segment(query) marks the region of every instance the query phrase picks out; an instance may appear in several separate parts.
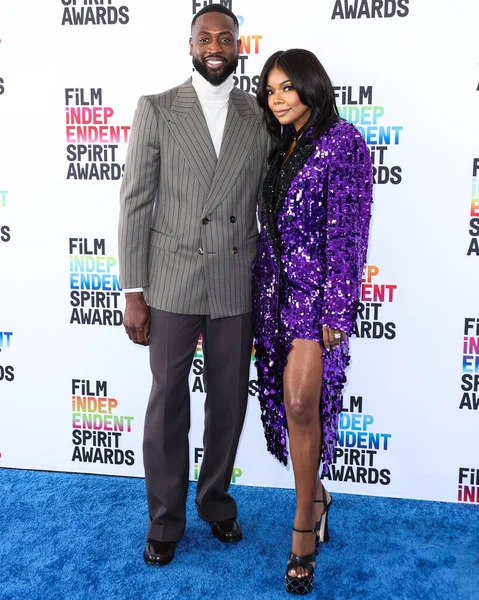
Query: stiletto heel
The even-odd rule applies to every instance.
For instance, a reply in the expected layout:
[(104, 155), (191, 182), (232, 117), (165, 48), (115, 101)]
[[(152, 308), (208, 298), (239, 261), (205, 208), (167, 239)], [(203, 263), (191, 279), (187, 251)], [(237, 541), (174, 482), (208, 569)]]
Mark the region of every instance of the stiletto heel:
[(329, 508), (332, 502), (332, 497), (331, 500), (327, 505), (325, 510), (321, 516), (319, 523), (319, 527), (317, 530), (317, 537), (321, 543), (323, 543), (330, 541), (328, 522)]
[[(292, 552), (290, 552), (285, 577), (285, 586), (288, 593), (303, 595), (310, 593), (313, 589), (314, 577), (314, 571), (315, 567), (310, 563), (315, 561), (316, 554), (314, 553), (300, 557)], [(297, 569), (298, 567), (302, 567), (307, 571), (307, 575), (301, 577), (288, 575), (291, 569)], [(316, 529), (306, 530), (300, 530), (293, 527), (293, 531), (300, 533), (316, 533)]]
[(323, 504), (324, 508), (319, 520), (317, 521), (315, 526), (316, 532), (315, 547), (315, 551), (317, 555), (319, 552), (320, 543), (324, 543), (330, 540), (328, 524), (328, 514), (329, 508), (333, 500), (331, 495), (329, 502), (326, 502), (326, 492), (324, 487), (321, 482), (322, 490), (322, 500), (314, 500), (314, 503), (319, 503)]

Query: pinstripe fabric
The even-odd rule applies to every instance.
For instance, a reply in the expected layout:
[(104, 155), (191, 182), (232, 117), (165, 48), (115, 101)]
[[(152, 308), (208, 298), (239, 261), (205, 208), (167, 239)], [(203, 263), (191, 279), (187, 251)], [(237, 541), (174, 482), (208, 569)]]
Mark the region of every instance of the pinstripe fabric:
[(119, 237), (121, 286), (125, 288), (144, 287), (147, 303), (160, 310), (183, 314), (208, 314), (213, 318), (238, 315), (251, 311), (251, 265), (256, 253), (257, 237), (256, 205), (265, 168), (268, 139), (255, 98), (235, 88), (231, 94), (220, 153), (217, 159), (208, 128), (193, 86), (188, 82), (162, 94), (140, 98), (133, 122), (120, 197), (120, 218)]

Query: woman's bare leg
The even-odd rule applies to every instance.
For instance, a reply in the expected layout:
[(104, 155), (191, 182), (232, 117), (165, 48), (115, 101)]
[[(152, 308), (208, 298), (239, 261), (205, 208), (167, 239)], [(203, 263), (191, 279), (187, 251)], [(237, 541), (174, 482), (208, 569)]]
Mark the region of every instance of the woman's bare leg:
[[(322, 427), (320, 415), (320, 406), (323, 370), (322, 351), (319, 342), (295, 339), (288, 357), (287, 365), (284, 374), (284, 401), (288, 426), (289, 444), (295, 480), (296, 498), (296, 512), (294, 522), (295, 528), (309, 530), (313, 529), (316, 521), (314, 511), (314, 500), (316, 492), (318, 472), (322, 442)], [(314, 552), (314, 535), (293, 532), (292, 541), (292, 550), (296, 555), (303, 556)], [(291, 576), (305, 576), (308, 572), (303, 568), (289, 570)]]

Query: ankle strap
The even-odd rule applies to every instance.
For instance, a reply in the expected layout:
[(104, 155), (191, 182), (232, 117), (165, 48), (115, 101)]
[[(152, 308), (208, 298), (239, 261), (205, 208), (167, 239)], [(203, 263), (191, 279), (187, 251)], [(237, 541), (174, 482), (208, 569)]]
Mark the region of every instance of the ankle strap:
[(316, 533), (316, 529), (303, 530), (297, 529), (293, 526), (293, 531), (300, 533)]

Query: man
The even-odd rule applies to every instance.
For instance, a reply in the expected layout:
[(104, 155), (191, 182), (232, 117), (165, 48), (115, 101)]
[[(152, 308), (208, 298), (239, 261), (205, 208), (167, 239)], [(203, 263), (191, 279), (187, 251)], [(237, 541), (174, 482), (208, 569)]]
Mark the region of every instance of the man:
[(229, 543), (242, 539), (235, 500), (227, 493), (246, 408), (252, 340), (251, 309), (251, 267), (257, 244), (256, 208), (266, 159), (267, 135), (254, 97), (234, 88), (233, 77), (239, 54), (238, 22), (231, 10), (214, 3), (199, 11), (193, 20), (190, 51), (195, 69), (191, 80), (160, 95), (141, 97), (133, 123), (122, 184), (119, 239), (121, 283), (126, 292), (125, 328), (132, 342), (149, 346), (153, 383), (145, 419), (143, 451), (150, 521), (143, 558), (150, 565), (166, 565), (173, 559), (176, 545), (184, 533), (189, 470), (189, 394), (188, 377), (199, 335), (203, 336), (207, 393), (205, 405), (204, 457), (197, 485), (196, 504), (199, 516), (210, 523), (214, 537)]

